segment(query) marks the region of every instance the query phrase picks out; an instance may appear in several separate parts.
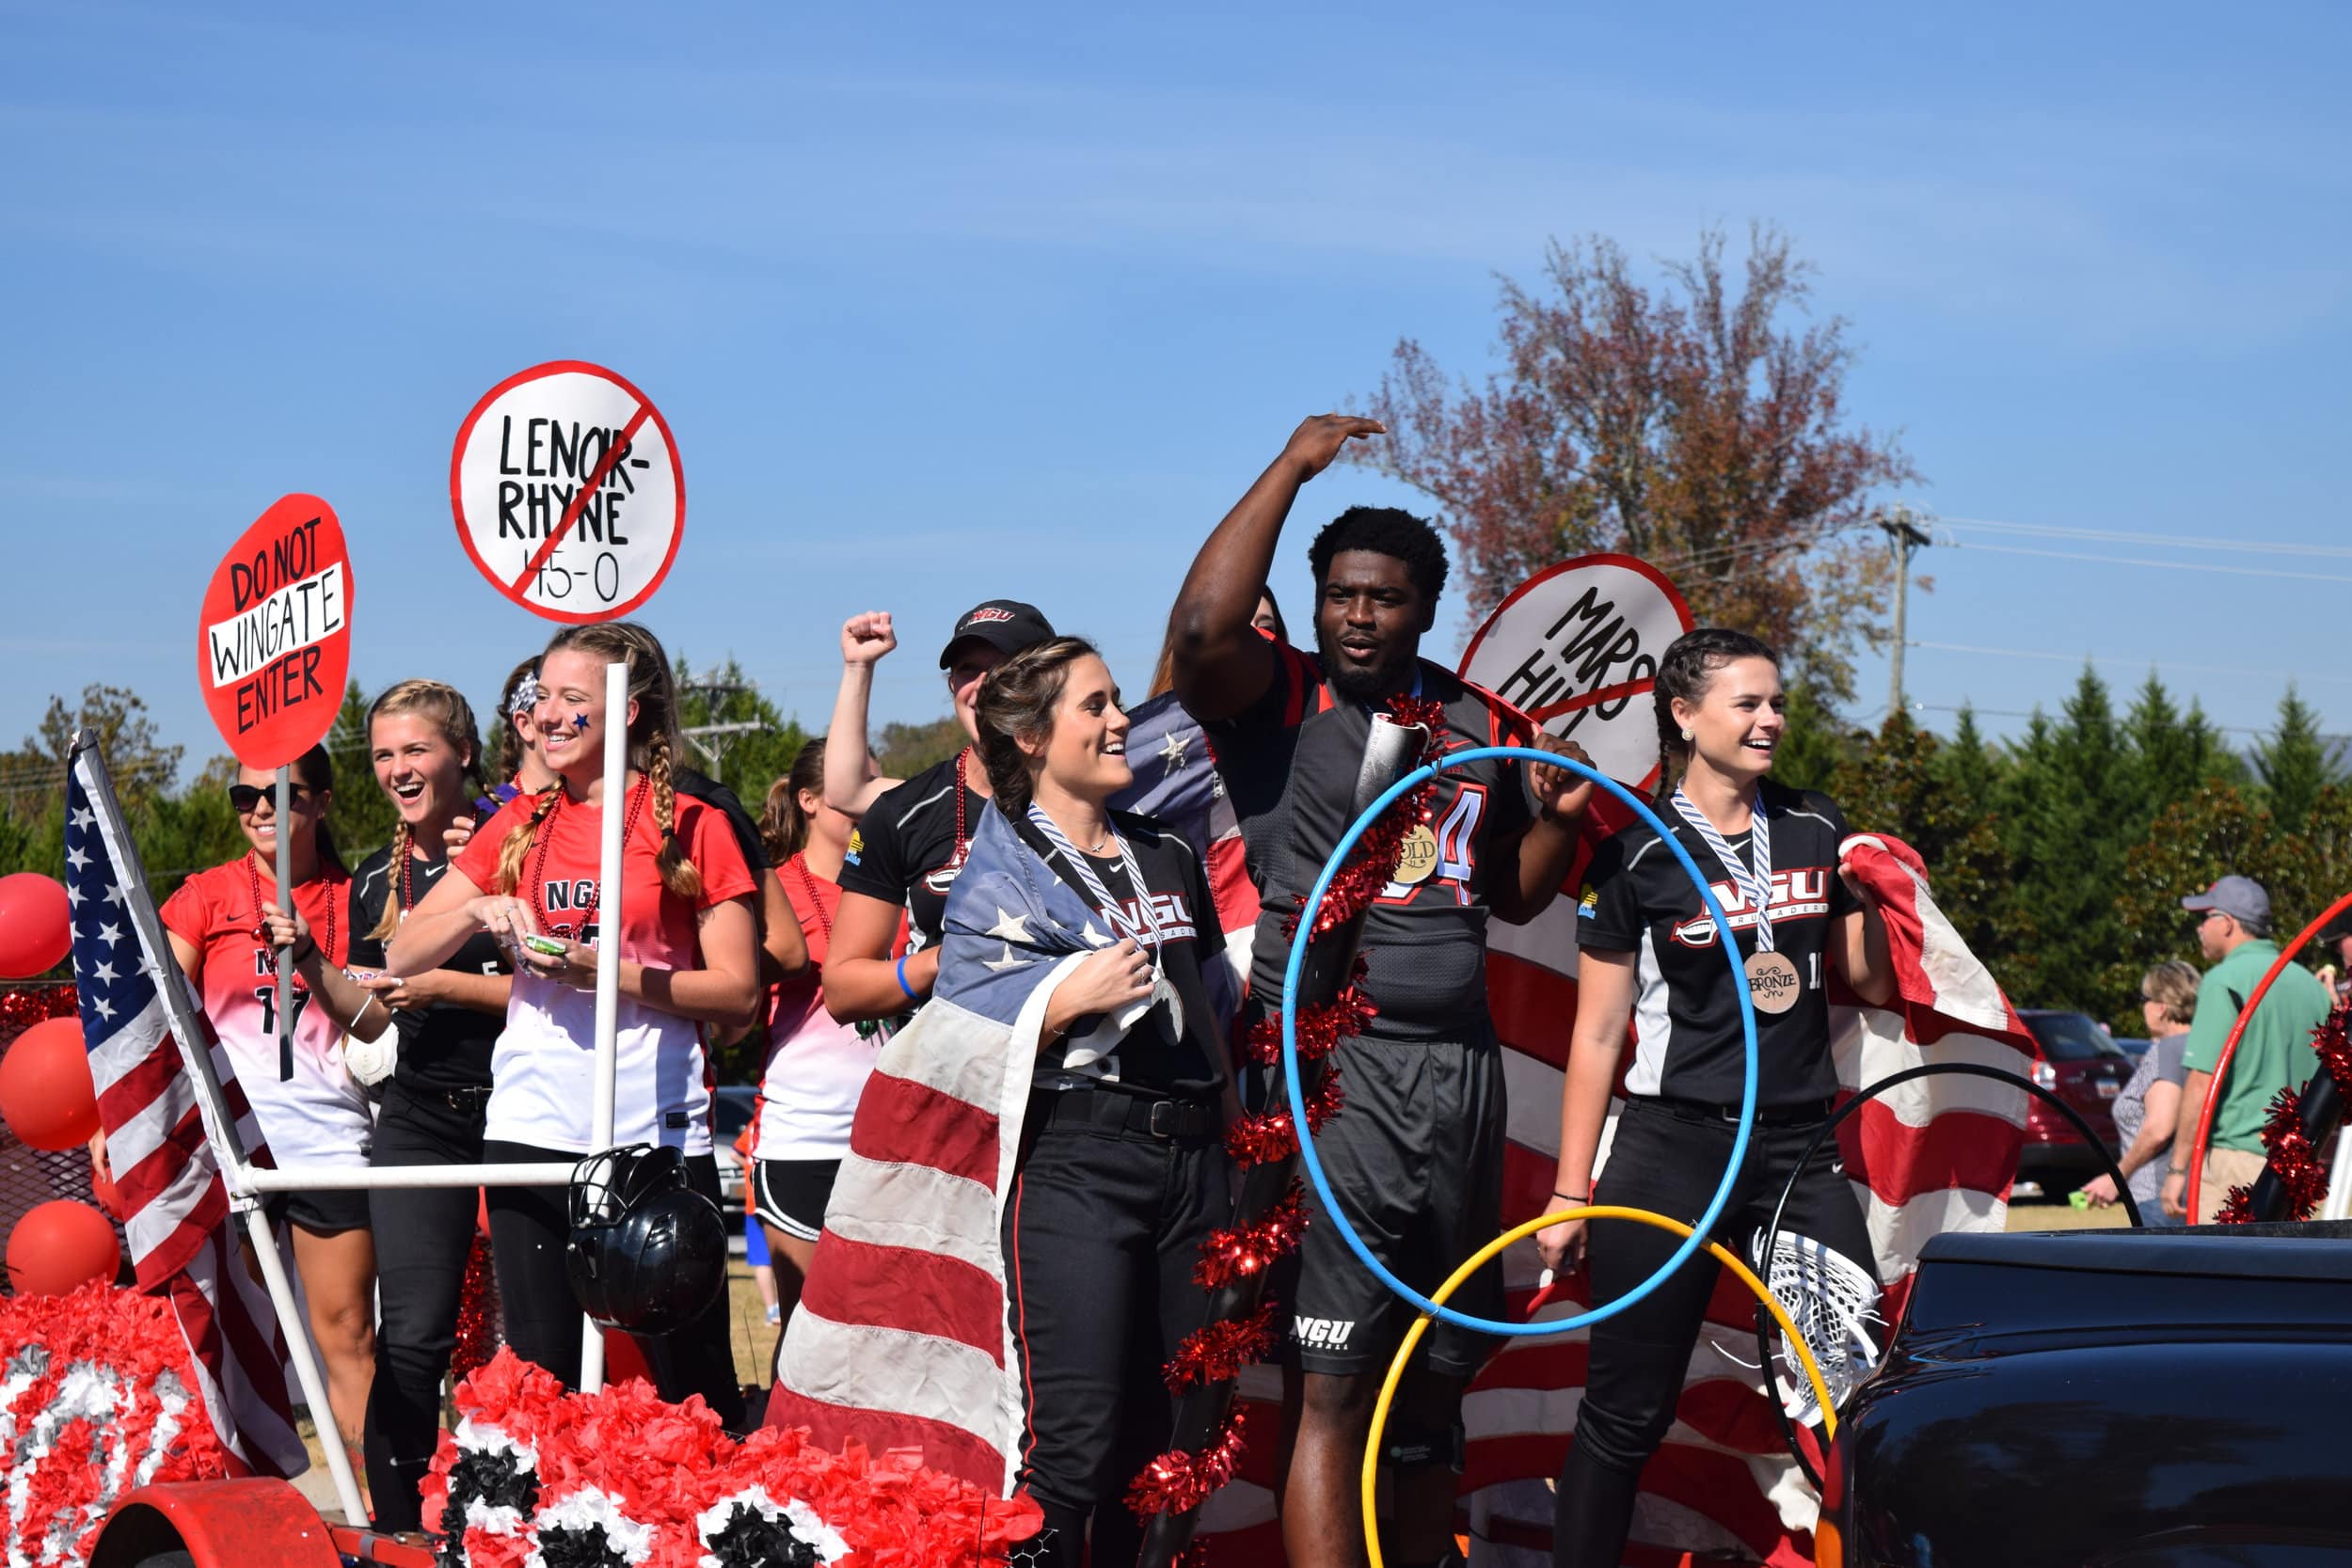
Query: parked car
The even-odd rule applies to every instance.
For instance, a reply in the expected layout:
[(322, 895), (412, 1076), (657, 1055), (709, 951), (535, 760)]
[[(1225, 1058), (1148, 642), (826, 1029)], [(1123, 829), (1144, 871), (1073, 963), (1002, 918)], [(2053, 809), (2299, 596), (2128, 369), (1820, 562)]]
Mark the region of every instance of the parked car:
[(731, 1227), (739, 1224), (743, 1218), (748, 1175), (744, 1161), (734, 1146), (757, 1113), (759, 1090), (754, 1085), (720, 1085), (715, 1092), (713, 1147), (716, 1157), (723, 1210)]
[(1823, 1568), (1947, 1568), (1953, 1564), (2083, 1568), (2311, 1568), (2352, 1561), (2352, 1448), (2341, 1439), (2352, 1354), (2344, 1307), (2352, 1298), (2352, 1221), (2161, 1229), (1943, 1234), (1926, 1243), (1904, 1312), (1877, 1371), (1848, 1400), (1827, 1465), (1816, 1561)]
[[(2131, 1056), (2090, 1018), (2076, 1011), (2024, 1010), (2020, 1015), (2039, 1048), (2030, 1073), (2035, 1084), (2051, 1090), (2083, 1117), (2110, 1154), (2120, 1150), (2110, 1106), (2135, 1069)], [(2075, 1187), (2105, 1168), (2097, 1153), (2067, 1120), (2038, 1098), (2030, 1099), (2016, 1178), (2053, 1195)]]

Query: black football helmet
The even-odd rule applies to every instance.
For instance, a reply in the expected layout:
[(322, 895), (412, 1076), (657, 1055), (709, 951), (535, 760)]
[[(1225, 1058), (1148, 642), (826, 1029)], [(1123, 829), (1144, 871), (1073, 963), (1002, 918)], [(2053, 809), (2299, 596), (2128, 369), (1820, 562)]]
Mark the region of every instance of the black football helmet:
[(724, 1288), (728, 1255), (726, 1226), (716, 1205), (688, 1185), (684, 1154), (675, 1148), (631, 1145), (589, 1157), (575, 1167), (570, 1189), (570, 1227), (565, 1263), (570, 1288), (585, 1314), (603, 1326), (649, 1337), (681, 1329), (700, 1315)]

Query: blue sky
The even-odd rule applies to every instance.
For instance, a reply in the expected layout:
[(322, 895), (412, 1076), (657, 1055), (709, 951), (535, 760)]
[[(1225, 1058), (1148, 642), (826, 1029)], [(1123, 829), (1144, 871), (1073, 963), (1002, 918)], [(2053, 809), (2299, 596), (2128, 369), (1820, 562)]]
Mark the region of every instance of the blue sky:
[[(1370, 392), (1400, 335), (1471, 374), (1488, 364), (1497, 274), (1532, 276), (1549, 236), (1602, 232), (1637, 257), (1687, 254), (1703, 225), (1777, 221), (1819, 267), (1818, 305), (1851, 320), (1854, 417), (1901, 433), (1928, 484), (1908, 499), (1951, 517), (2158, 536), (2149, 543), (1958, 530), (1920, 563), (1937, 582), (1914, 616), (1910, 693), (1939, 728), (1963, 699), (2003, 717), (2060, 700), (2086, 653), (2127, 687), (2153, 662), (2223, 724), (2265, 725), (2291, 672), (2334, 731), (2352, 731), (2352, 671), (2333, 657), (2352, 568), (2341, 465), (2352, 417), (2352, 143), (2342, 87), (2352, 14), (2332, 7), (1496, 7), (877, 8), (508, 6), (144, 8), (8, 6), (0, 119), (12, 155), (0, 252), (11, 316), (0, 398), (16, 455), (0, 476), (12, 563), (0, 738), (29, 730), (49, 696), (101, 680), (135, 688), (195, 761), (218, 750), (189, 667), (201, 583), (225, 546), (281, 492), (313, 489), (340, 511), (358, 578), (354, 673), (368, 688), (429, 673), (486, 697), (548, 627), (495, 595), (459, 550), (446, 499), (450, 441), (470, 404), (507, 373), (558, 356), (608, 363), (649, 392), (677, 433), (690, 494), (686, 543), (646, 620), (697, 664), (733, 652), (785, 709), (822, 723), (845, 613), (891, 608), (907, 641), (878, 687), (878, 718), (934, 718), (945, 706), (931, 655), (954, 614), (988, 594), (1028, 595), (1142, 687), (1168, 600), (1199, 540), (1303, 416)], [(1309, 492), (1275, 582), (1303, 603), (1307, 526), (1353, 500), (1410, 500), (1370, 474), (1338, 471)], [(2280, 572), (2269, 578), (2117, 563), (2117, 558)], [(1858, 711), (1883, 703), (1883, 663), (1867, 661)], [(2233, 540), (2289, 551), (2201, 551), (2173, 545)]]

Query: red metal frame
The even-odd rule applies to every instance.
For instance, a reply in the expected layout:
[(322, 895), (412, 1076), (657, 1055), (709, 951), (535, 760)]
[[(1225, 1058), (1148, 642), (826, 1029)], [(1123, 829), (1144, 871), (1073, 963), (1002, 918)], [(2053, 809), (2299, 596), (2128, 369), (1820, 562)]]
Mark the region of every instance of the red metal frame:
[(183, 1548), (202, 1568), (342, 1568), (334, 1533), (315, 1507), (291, 1484), (275, 1479), (246, 1479), (143, 1487), (120, 1500), (102, 1528), (88, 1557), (91, 1568), (134, 1568), (156, 1554)]

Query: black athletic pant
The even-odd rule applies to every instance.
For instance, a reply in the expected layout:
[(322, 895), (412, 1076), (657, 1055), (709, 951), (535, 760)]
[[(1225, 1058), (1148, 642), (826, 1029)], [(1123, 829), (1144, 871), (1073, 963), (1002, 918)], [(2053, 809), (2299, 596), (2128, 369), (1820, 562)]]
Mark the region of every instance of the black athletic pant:
[[(1020, 1474), (1055, 1534), (1050, 1568), (1130, 1568), (1141, 1545), (1141, 1528), (1121, 1499), (1129, 1481), (1170, 1441), (1172, 1404), (1161, 1370), (1182, 1337), (1201, 1326), (1206, 1297), (1191, 1276), (1201, 1240), (1231, 1214), (1225, 1154), (1215, 1134), (1190, 1139), (1163, 1138), (1053, 1115), (1060, 1096), (1041, 1094), (1030, 1101), (1023, 1160), (1003, 1214), (1009, 1304), (1028, 1419)], [(1071, 1095), (1115, 1107), (1129, 1097), (1082, 1089)]]
[[(388, 1531), (421, 1529), (421, 1487), (438, 1442), (442, 1386), (453, 1352), (464, 1274), (475, 1234), (480, 1188), (459, 1189), (376, 1189), (365, 1194), (374, 1243), (380, 1307), (374, 1375), (365, 1418), (364, 1449), (375, 1524)], [(377, 1167), (482, 1163), (485, 1095), (460, 1096), (457, 1102), (437, 1092), (412, 1089), (396, 1080), (386, 1094), (375, 1129), (371, 1164)]]
[[(1587, 1381), (1572, 1447), (1560, 1476), (1555, 1502), (1554, 1568), (1618, 1568), (1643, 1469), (1672, 1424), (1687, 1370), (1721, 1266), (1699, 1253), (1633, 1307), (1591, 1327)], [(1722, 1178), (1737, 1128), (1718, 1115), (1636, 1099), (1628, 1102), (1593, 1196), (1594, 1204), (1636, 1207), (1695, 1224)], [(1711, 1235), (1744, 1260), (1753, 1236), (1768, 1224), (1782, 1186), (1823, 1118), (1756, 1126), (1740, 1175)], [(1821, 1242), (1876, 1275), (1867, 1226), (1832, 1139), (1795, 1185), (1781, 1228)], [(1599, 1220), (1589, 1226), (1586, 1258), (1596, 1306), (1629, 1293), (1672, 1255), (1681, 1238), (1634, 1222)]]
[[(569, 1288), (564, 1258), (569, 1230), (568, 1187), (488, 1188), (494, 1259), (506, 1341), (517, 1355), (553, 1372), (568, 1389), (579, 1382), (583, 1322), (581, 1308)], [(722, 1291), (699, 1320), (667, 1336), (632, 1336), (644, 1353), (661, 1399), (675, 1402), (698, 1392), (732, 1432), (743, 1432), (746, 1410), (733, 1359), (727, 1291)], [(487, 1163), (577, 1163), (575, 1154), (501, 1141), (484, 1144)], [(720, 1196), (714, 1155), (705, 1153), (686, 1159), (689, 1185), (717, 1205)]]

